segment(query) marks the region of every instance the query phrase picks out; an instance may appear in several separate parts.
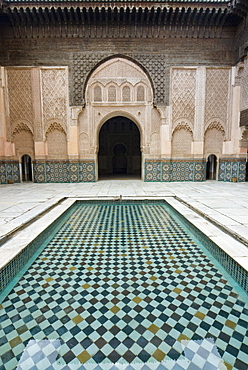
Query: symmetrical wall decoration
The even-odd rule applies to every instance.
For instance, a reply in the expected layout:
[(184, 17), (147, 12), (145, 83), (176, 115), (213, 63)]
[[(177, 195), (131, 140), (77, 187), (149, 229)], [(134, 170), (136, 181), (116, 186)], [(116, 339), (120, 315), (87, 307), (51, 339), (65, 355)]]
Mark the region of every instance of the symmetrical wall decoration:
[(51, 124), (48, 129), (46, 133), (46, 137), (48, 153), (48, 158), (51, 159), (66, 159), (67, 157), (67, 138), (66, 134), (61, 125), (56, 123)]
[[(86, 82), (91, 72), (100, 62), (112, 56), (110, 54), (98, 53), (87, 53), (83, 54), (79, 53), (74, 53), (71, 55), (72, 61), (72, 66), (73, 66), (70, 77), (70, 89), (71, 93), (70, 100), (71, 105), (79, 106), (84, 105), (85, 101), (84, 93), (86, 86)], [(165, 89), (166, 79), (168, 84), (169, 74), (165, 67), (165, 64), (163, 63), (164, 55), (136, 54), (126, 54), (127, 58), (131, 58), (141, 64), (148, 72), (152, 80), (154, 88), (154, 103), (157, 104), (165, 105), (166, 96), (164, 95), (169, 92)]]
[(34, 154), (34, 143), (33, 136), (30, 130), (23, 130), (19, 131), (15, 131), (13, 135), (13, 141), (15, 144), (16, 154), (20, 154), (18, 155), (20, 158), (20, 155), (27, 154), (33, 156)]
[(206, 75), (206, 90), (205, 113), (205, 125), (208, 125), (210, 121), (220, 120), (225, 127), (226, 128), (228, 113), (228, 109), (230, 78), (230, 68), (207, 68)]
[(204, 181), (206, 178), (206, 162), (188, 159), (182, 160), (175, 160), (173, 159), (169, 160), (165, 160), (149, 160), (145, 161), (145, 166), (144, 170), (145, 174), (145, 181), (150, 182), (163, 181), (161, 182), (178, 181)]
[(33, 121), (32, 104), (32, 99), (31, 76), (31, 68), (8, 68), (7, 71), (8, 95), (10, 122), (13, 125), (14, 122), (18, 120), (23, 120), (28, 121), (31, 125)]
[(34, 181), (38, 183), (61, 183), (84, 182), (94, 182), (96, 178), (95, 173), (95, 165), (94, 161), (78, 161), (74, 162), (64, 161), (36, 161), (34, 164)]
[(153, 101), (155, 105), (161, 105), (163, 106), (168, 104), (169, 88), (169, 69), (166, 65), (165, 60), (165, 54), (158, 54), (154, 55), (150, 54), (129, 54), (135, 60), (136, 60), (146, 69), (150, 76), (154, 87), (154, 94)]
[(237, 182), (241, 182), (245, 181), (246, 175), (246, 163), (245, 159), (240, 159), (220, 158), (219, 161), (218, 180), (221, 181), (227, 181), (232, 182), (230, 181)]
[(172, 157), (175, 158), (189, 158), (191, 154), (191, 146), (193, 139), (193, 133), (191, 129), (188, 124), (183, 123), (179, 123), (181, 124), (178, 124), (173, 132), (172, 139)]
[(207, 128), (205, 132), (204, 139), (204, 153), (205, 155), (214, 154), (222, 154), (223, 148), (223, 142), (225, 138), (225, 131), (223, 127), (219, 122), (215, 121), (216, 122), (211, 122), (211, 123)]
[(46, 129), (52, 120), (59, 121), (63, 128), (66, 133), (67, 131), (67, 108), (68, 104), (67, 99), (67, 77), (66, 68), (42, 68), (41, 71), (42, 102), (43, 106), (43, 115), (44, 125)]
[(172, 115), (172, 122), (173, 126), (181, 119), (188, 120), (194, 126), (195, 112), (195, 105), (196, 83), (196, 69), (177, 68), (173, 68), (171, 78), (172, 81), (171, 86), (171, 93)]
[(15, 183), (16, 183), (20, 182), (20, 174), (19, 165), (18, 161), (0, 161), (0, 184)]

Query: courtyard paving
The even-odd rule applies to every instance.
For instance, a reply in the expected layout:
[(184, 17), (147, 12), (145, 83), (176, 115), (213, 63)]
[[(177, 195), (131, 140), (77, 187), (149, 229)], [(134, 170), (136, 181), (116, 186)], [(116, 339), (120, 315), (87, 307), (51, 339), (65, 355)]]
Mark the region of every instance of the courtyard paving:
[(34, 217), (66, 197), (81, 198), (111, 198), (121, 196), (125, 199), (134, 198), (161, 198), (175, 196), (214, 221), (240, 236), (248, 241), (248, 183), (227, 183), (211, 181), (203, 183), (193, 183), (189, 182), (175, 183), (149, 183), (138, 180), (106, 180), (93, 183), (86, 183), (64, 184), (59, 183), (51, 184), (42, 184), (26, 183), (0, 186), (0, 236), (3, 236), (21, 224)]

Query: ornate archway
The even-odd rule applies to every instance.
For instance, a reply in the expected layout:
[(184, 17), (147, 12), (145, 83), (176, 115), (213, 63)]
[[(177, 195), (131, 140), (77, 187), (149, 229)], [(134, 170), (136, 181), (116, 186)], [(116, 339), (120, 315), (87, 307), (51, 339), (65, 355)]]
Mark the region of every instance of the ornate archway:
[(99, 134), (98, 170), (99, 177), (101, 178), (106, 176), (131, 177), (136, 177), (140, 178), (141, 174), (141, 163), (140, 140), (140, 133), (138, 128), (132, 120), (122, 116), (117, 116), (107, 120), (101, 128)]

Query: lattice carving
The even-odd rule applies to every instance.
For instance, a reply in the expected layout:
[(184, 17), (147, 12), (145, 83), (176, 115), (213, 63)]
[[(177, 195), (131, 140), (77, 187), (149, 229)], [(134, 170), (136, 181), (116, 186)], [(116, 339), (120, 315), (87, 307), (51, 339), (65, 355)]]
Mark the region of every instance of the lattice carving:
[(241, 78), (241, 111), (247, 109), (248, 109), (248, 57), (244, 62), (244, 68), (242, 69)]
[(223, 134), (224, 137), (225, 135), (225, 130), (221, 123), (217, 121), (214, 121), (210, 123), (207, 127), (206, 131), (205, 132), (205, 136), (206, 134), (206, 133), (208, 130), (215, 129)]
[(49, 123), (48, 122), (54, 119), (58, 119), (62, 124), (65, 131), (66, 131), (67, 115), (67, 94), (66, 77), (66, 73), (65, 69), (47, 69), (41, 70), (42, 89), (43, 103), (43, 114), (45, 126)]
[(94, 89), (94, 101), (97, 102), (101, 102), (102, 100), (102, 90), (100, 86), (95, 86)]
[(54, 122), (51, 124), (50, 125), (46, 131), (46, 136), (50, 133), (56, 130), (60, 131), (64, 133), (65, 133), (65, 131), (63, 127), (58, 123), (56, 122)]
[(188, 69), (173, 69), (172, 74), (172, 118), (173, 124), (180, 119), (184, 118), (188, 120), (194, 125), (195, 109), (195, 105), (196, 83), (196, 70)]
[(216, 68), (212, 69), (208, 68), (206, 74), (206, 89), (205, 112), (205, 123), (209, 122), (212, 118), (219, 118), (226, 126), (227, 118), (228, 101), (229, 83), (229, 78), (230, 70), (222, 68)]
[(145, 100), (145, 91), (143, 86), (138, 86), (137, 89), (137, 101), (141, 101), (141, 102)]
[(31, 78), (31, 69), (24, 68), (26, 69), (7, 69), (8, 83), (8, 96), (9, 100), (10, 122), (12, 123), (17, 120), (24, 119), (32, 124), (33, 119), (32, 106), (32, 101)]
[(16, 127), (14, 128), (13, 133), (13, 137), (16, 134), (21, 132), (22, 131), (27, 131), (32, 133), (32, 132), (28, 125), (24, 123), (18, 123)]
[(149, 54), (129, 54), (133, 59), (138, 61), (142, 65), (143, 65), (149, 74), (152, 80), (154, 88), (154, 103), (160, 105), (167, 105), (168, 94), (166, 96), (166, 92), (168, 93), (168, 89), (165, 88), (169, 83), (169, 71), (165, 61), (165, 55), (161, 54), (155, 54), (157, 55)]
[(122, 97), (124, 102), (129, 102), (131, 100), (130, 87), (128, 86), (124, 86), (122, 92)]
[(178, 123), (174, 129), (173, 132), (175, 132), (175, 131), (183, 129), (191, 133), (192, 134), (193, 134), (192, 129), (188, 123), (181, 121), (183, 122)]
[[(93, 69), (102, 61), (112, 54), (96, 53), (91, 53), (85, 54), (77, 53), (73, 53), (71, 62), (72, 64), (72, 69), (70, 79), (71, 84), (70, 88), (71, 94), (71, 105), (83, 105), (85, 101), (84, 91), (87, 79)], [(169, 73), (165, 66), (164, 59), (164, 55), (136, 54), (126, 54), (126, 56), (130, 57), (134, 60), (137, 60), (148, 72), (152, 80), (154, 88), (154, 103), (157, 104), (165, 105), (167, 96), (164, 95), (168, 89), (164, 88), (168, 83)]]
[(108, 101), (111, 102), (115, 102), (116, 100), (116, 87), (114, 86), (110, 86), (108, 89)]

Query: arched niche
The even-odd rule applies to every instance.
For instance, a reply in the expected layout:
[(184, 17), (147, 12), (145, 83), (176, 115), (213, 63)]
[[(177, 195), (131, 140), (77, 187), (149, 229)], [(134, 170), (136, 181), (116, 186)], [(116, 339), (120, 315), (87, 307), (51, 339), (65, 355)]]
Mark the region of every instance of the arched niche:
[[(89, 78), (86, 87), (86, 104), (89, 104), (93, 102), (100, 103), (107, 103), (120, 102), (130, 104), (130, 102), (139, 104), (153, 101), (153, 89), (149, 77), (141, 67), (133, 61), (120, 57), (116, 57), (108, 60), (99, 65), (92, 73)], [(127, 93), (130, 98), (123, 99), (123, 89), (128, 87), (131, 90)], [(96, 91), (101, 90), (102, 99), (96, 99)], [(109, 99), (113, 94), (109, 91), (115, 89), (115, 99)], [(140, 94), (136, 94), (138, 90)], [(97, 95), (98, 98), (99, 93)]]

